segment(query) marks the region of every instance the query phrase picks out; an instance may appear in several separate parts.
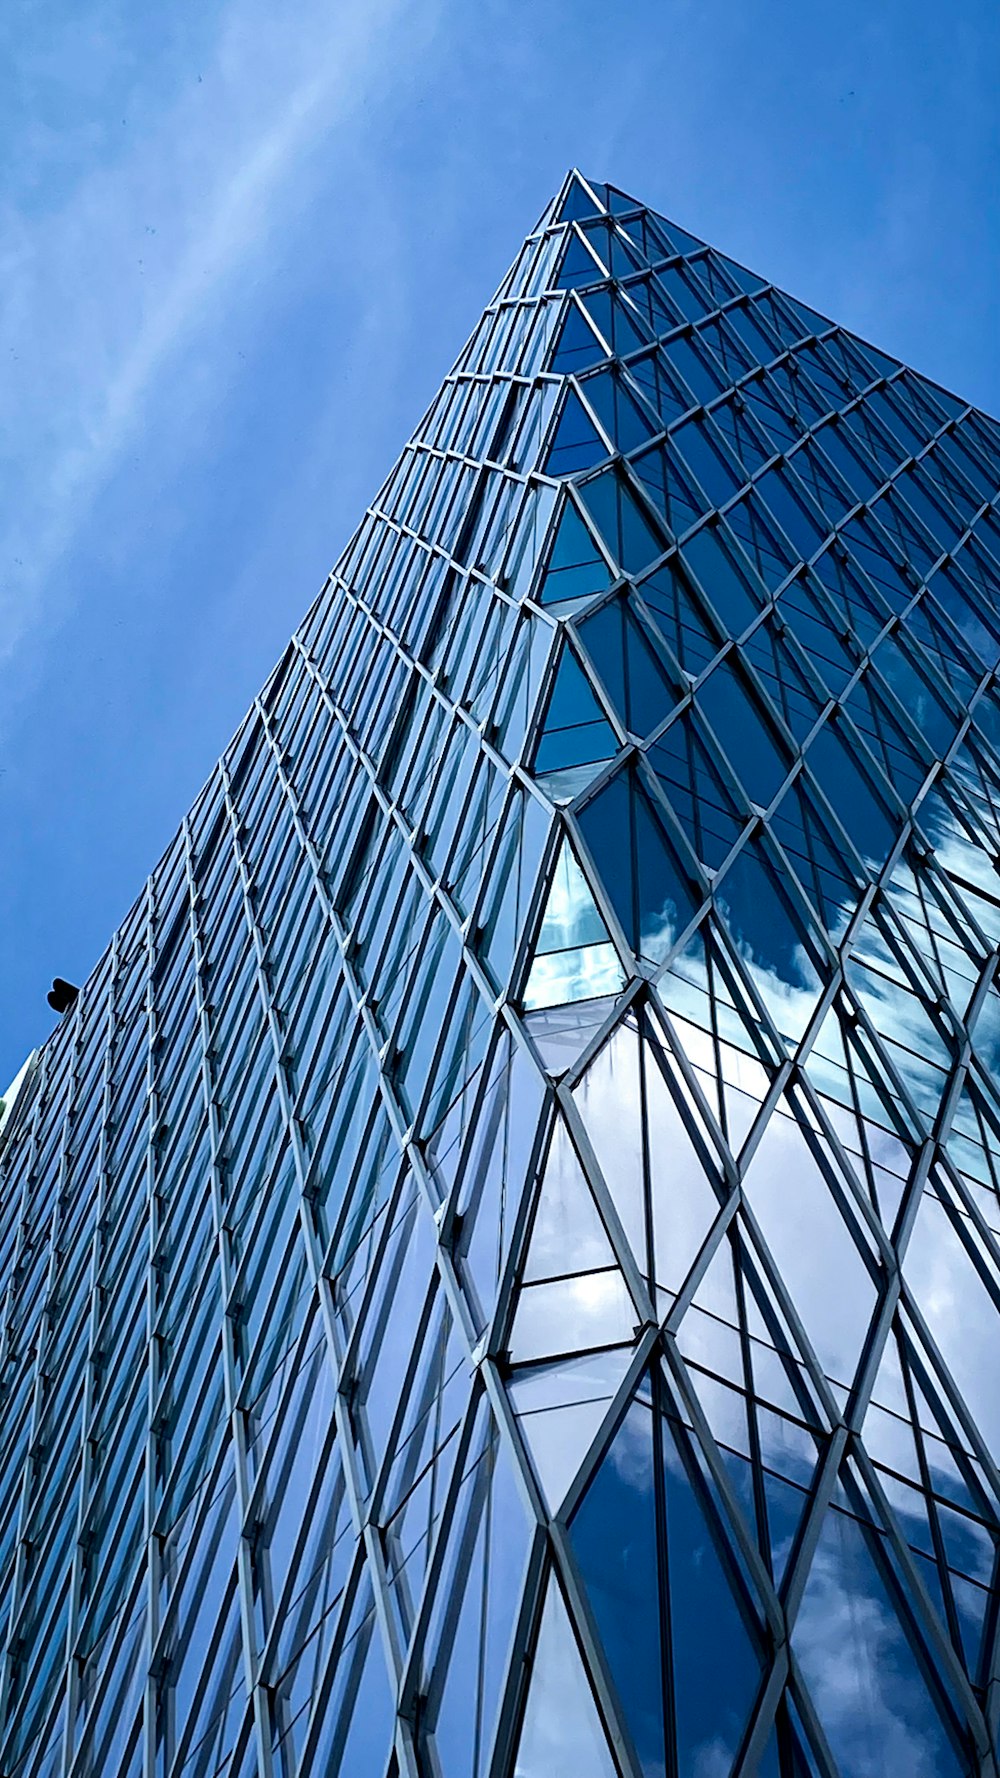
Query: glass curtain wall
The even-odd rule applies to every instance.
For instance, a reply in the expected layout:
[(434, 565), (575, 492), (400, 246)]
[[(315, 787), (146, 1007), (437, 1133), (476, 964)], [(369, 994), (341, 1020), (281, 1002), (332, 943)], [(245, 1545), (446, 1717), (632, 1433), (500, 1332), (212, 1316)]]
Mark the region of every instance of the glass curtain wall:
[(614, 188), (567, 176), (123, 925), (19, 1088), (0, 1142), (0, 1771), (16, 1778), (996, 1778), (1000, 1500), (1000, 695), (1000, 427)]

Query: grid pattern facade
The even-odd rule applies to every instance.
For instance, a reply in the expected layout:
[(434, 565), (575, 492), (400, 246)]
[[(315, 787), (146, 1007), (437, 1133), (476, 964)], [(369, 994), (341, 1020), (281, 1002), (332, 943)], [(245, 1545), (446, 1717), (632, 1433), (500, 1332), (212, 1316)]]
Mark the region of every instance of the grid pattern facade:
[(618, 192), (571, 175), (541, 220), (203, 792), (15, 1100), (0, 1157), (0, 1770), (11, 1778), (932, 1778), (996, 1773), (1000, 1516), (1000, 994), (1000, 504), (1000, 426)]

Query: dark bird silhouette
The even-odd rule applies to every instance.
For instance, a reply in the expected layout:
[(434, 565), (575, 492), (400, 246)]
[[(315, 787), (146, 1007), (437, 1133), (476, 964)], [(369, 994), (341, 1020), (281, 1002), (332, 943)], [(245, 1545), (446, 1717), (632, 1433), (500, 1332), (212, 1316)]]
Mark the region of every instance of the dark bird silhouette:
[(47, 1001), (51, 1008), (60, 1015), (66, 1012), (76, 1001), (79, 991), (78, 987), (59, 977), (54, 977), (51, 990), (47, 993)]

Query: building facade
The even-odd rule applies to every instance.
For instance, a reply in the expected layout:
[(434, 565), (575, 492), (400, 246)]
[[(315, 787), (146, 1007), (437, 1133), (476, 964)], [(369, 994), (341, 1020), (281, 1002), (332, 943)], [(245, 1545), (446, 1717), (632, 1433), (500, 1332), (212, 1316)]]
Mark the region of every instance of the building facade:
[(0, 1173), (0, 1772), (22, 1778), (945, 1778), (996, 1773), (1000, 1516), (1000, 873), (1000, 426), (622, 194), (571, 174), (543, 217), (143, 892), (7, 1109)]

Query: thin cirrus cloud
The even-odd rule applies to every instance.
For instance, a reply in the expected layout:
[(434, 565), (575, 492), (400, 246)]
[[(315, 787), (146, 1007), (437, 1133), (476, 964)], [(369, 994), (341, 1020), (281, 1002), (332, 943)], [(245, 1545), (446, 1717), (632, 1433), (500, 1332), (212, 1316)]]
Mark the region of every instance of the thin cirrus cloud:
[[(234, 280), (263, 278), (276, 236), (307, 203), (318, 174), (316, 149), (349, 148), (351, 126), (379, 78), (379, 55), (391, 29), (398, 44), (413, 15), (405, 0), (373, 0), (363, 8), (306, 7), (298, 12), (294, 34), (256, 0), (234, 0), (222, 10), (196, 68), (171, 71), (158, 93), (134, 89), (135, 113), (122, 119), (120, 143), (99, 132), (82, 140), (79, 171), (49, 207), (38, 200), (38, 179), (22, 178), (23, 201), (9, 200), (0, 214), (0, 340), (6, 345), (5, 390), (0, 392), (0, 429), (14, 444), (6, 469), (7, 511), (0, 515), (0, 660), (60, 604), (63, 566), (98, 494), (144, 426), (167, 432), (182, 427), (219, 394), (233, 355), (203, 352), (182, 361), (183, 349), (222, 324)], [(39, 147), (29, 135), (21, 161)]]

